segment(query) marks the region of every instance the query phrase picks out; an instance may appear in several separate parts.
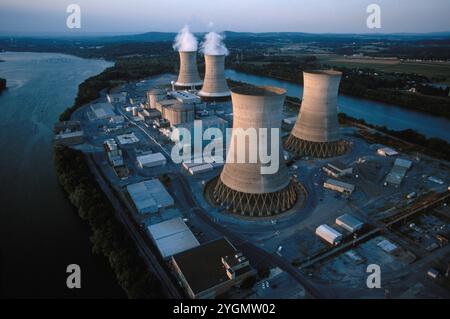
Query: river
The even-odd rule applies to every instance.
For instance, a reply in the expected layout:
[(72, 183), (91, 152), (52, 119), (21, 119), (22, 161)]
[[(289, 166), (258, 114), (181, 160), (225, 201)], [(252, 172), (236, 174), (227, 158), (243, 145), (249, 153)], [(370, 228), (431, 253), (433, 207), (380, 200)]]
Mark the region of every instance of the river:
[[(338, 101), (339, 111), (356, 118), (363, 119), (368, 123), (376, 125), (384, 125), (391, 129), (398, 130), (402, 130), (411, 128), (423, 134), (428, 137), (437, 137), (450, 142), (450, 120), (444, 117), (435, 116), (409, 110), (398, 106), (342, 95), (340, 95)], [(299, 85), (289, 82), (266, 77), (251, 75), (227, 69), (225, 72), (226, 77), (231, 79), (256, 85), (267, 85), (281, 87), (287, 90), (287, 95), (301, 98), (303, 94), (303, 87)]]
[[(90, 77), (101, 72), (113, 64), (102, 60), (89, 60), (61, 54), (45, 53), (6, 53), (0, 53), (0, 76), (7, 79), (8, 90), (0, 95), (0, 179), (2, 183), (0, 194), (1, 205), (0, 216), (0, 296), (8, 298), (70, 298), (126, 298), (124, 291), (119, 287), (106, 259), (91, 253), (90, 233), (89, 226), (79, 218), (75, 210), (70, 204), (57, 182), (52, 157), (52, 127), (59, 116), (68, 106), (72, 105), (80, 83)], [(81, 266), (81, 289), (69, 290), (66, 286), (66, 266), (73, 263)]]

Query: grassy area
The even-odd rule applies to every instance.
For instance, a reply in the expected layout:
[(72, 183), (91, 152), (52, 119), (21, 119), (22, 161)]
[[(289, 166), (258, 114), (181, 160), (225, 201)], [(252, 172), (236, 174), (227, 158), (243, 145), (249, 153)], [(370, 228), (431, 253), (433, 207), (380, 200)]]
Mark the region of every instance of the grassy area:
[(396, 59), (366, 58), (353, 58), (340, 55), (318, 55), (319, 62), (333, 66), (351, 68), (359, 68), (363, 69), (368, 68), (384, 72), (413, 73), (425, 76), (434, 81), (445, 84), (450, 85), (450, 62), (424, 62), (402, 61)]

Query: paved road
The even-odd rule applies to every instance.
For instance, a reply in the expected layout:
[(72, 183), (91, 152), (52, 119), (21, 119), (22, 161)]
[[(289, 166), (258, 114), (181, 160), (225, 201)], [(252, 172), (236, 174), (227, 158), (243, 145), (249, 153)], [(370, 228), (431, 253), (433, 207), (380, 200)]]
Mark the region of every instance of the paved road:
[(315, 298), (326, 298), (327, 296), (322, 292), (315, 288), (307, 278), (288, 262), (275, 253), (271, 254), (242, 238), (237, 234), (228, 230), (219, 224), (215, 223), (209, 214), (197, 204), (195, 199), (192, 195), (192, 193), (185, 176), (179, 173), (175, 173), (171, 174), (171, 177), (174, 182), (173, 184), (177, 186), (183, 195), (177, 194), (178, 199), (189, 208), (205, 223), (217, 231), (225, 236), (249, 258), (252, 256), (259, 260), (264, 260), (280, 268), (285, 271), (301, 284), (310, 295)]
[(91, 155), (86, 155), (87, 161), (90, 169), (93, 173), (102, 190), (107, 196), (114, 208), (115, 214), (119, 221), (121, 221), (132, 238), (135, 242), (137, 247), (151, 271), (157, 276), (162, 285), (164, 290), (169, 298), (176, 299), (181, 299), (182, 297), (178, 290), (173, 284), (170, 278), (150, 249), (143, 236), (140, 231), (123, 209), (118, 199), (112, 192), (110, 188), (99, 171), (92, 158)]

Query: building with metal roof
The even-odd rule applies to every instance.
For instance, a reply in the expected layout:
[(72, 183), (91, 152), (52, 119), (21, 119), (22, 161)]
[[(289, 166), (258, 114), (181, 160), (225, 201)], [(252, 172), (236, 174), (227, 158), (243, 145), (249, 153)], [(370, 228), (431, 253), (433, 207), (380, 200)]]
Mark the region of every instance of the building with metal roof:
[(150, 213), (154, 213), (163, 208), (169, 207), (174, 205), (174, 201), (171, 195), (167, 191), (161, 182), (157, 179), (153, 179), (133, 184), (127, 186), (127, 190), (132, 200), (134, 205), (139, 213), (143, 214)]
[(181, 217), (171, 219), (166, 221), (148, 226), (148, 231), (151, 237), (161, 254), (162, 258), (167, 258), (171, 256), (193, 248), (199, 246), (200, 244), (194, 235)]

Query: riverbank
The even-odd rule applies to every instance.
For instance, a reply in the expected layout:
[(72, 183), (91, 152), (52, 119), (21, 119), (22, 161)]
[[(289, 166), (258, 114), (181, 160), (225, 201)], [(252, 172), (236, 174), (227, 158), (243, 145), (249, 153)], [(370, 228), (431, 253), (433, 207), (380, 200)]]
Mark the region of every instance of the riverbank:
[(115, 218), (114, 209), (104, 193), (100, 189), (86, 162), (85, 156), (82, 152), (62, 146), (56, 146), (54, 150), (55, 156), (55, 165), (59, 182), (65, 191), (70, 201), (77, 209), (78, 215), (90, 225), (92, 232), (90, 239), (92, 243), (92, 251), (107, 258), (120, 286), (124, 289), (129, 298), (135, 299), (152, 298), (161, 298), (163, 294), (160, 283), (148, 269), (140, 256), (135, 244), (119, 221)]

